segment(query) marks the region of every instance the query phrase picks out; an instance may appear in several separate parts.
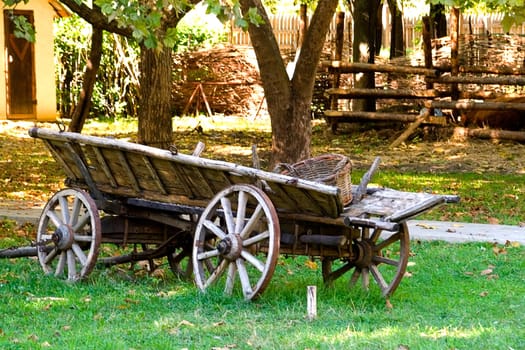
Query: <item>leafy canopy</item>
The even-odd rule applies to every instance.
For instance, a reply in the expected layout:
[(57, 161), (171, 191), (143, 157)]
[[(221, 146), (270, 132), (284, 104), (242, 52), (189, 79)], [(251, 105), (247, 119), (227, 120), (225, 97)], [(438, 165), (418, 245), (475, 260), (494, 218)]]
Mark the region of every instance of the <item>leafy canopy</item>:
[(469, 10), (482, 13), (500, 13), (504, 14), (502, 25), (505, 32), (509, 31), (512, 26), (521, 24), (525, 22), (525, 2), (522, 0), (431, 0), (430, 2), (434, 4), (442, 4), (451, 7), (457, 7), (461, 10)]

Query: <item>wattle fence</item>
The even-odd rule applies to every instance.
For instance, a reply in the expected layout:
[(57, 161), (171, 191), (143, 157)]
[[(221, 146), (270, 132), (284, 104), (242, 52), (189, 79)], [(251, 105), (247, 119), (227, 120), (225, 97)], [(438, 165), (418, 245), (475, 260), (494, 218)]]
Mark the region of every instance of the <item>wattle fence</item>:
[[(297, 49), (299, 37), (300, 23), (300, 19), (298, 15), (271, 15), (270, 20), (281, 50), (293, 52)], [(500, 14), (483, 15), (465, 15), (461, 15), (460, 24), (460, 33), (464, 35), (468, 34), (483, 35), (488, 33), (493, 34), (505, 34), (501, 22), (504, 16)], [(405, 44), (408, 51), (419, 49), (422, 41), (421, 22), (421, 17), (404, 17), (404, 30)], [(248, 33), (238, 28), (232, 26), (229, 38), (229, 42), (234, 45), (245, 46), (251, 45)], [(383, 11), (383, 23), (382, 46), (386, 48), (390, 47), (390, 41), (391, 23), (386, 6)], [(351, 38), (352, 22), (351, 12), (345, 13), (345, 38)], [(327, 36), (327, 43), (335, 43), (335, 15), (330, 30)], [(525, 35), (525, 23), (519, 26), (513, 26), (510, 31), (510, 34), (519, 35)]]

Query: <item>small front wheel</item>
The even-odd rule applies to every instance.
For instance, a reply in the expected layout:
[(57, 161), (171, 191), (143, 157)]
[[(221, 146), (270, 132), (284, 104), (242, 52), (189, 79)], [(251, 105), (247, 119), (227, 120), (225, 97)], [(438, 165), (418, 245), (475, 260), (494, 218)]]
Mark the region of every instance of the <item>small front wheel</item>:
[(86, 191), (75, 189), (63, 189), (56, 193), (46, 204), (40, 217), (37, 231), (38, 259), (45, 273), (57, 276), (66, 276), (69, 281), (75, 281), (85, 278), (92, 270), (97, 260), (101, 238), (101, 223), (96, 204)]
[(194, 239), (193, 264), (196, 284), (200, 290), (205, 290), (213, 284), (223, 284), (225, 293), (229, 295), (233, 292), (235, 281), (238, 276), (245, 300), (252, 300), (261, 294), (267, 286), (274, 272), (279, 252), (280, 232), (277, 214), (273, 204), (265, 193), (257, 187), (250, 185), (233, 185), (217, 194), (207, 206), (201, 216), (197, 225)]

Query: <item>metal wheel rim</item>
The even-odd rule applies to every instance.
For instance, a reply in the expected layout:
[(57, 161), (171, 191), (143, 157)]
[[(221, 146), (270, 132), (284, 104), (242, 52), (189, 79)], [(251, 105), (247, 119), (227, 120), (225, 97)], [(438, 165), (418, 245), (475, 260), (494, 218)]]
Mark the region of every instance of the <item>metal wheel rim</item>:
[[(224, 294), (231, 294), (234, 288), (235, 280), (239, 279), (245, 300), (251, 300), (259, 296), (267, 286), (274, 272), (279, 252), (280, 231), (277, 213), (271, 201), (263, 191), (253, 185), (234, 185), (218, 193), (206, 207), (199, 220), (195, 232), (192, 258), (196, 285), (200, 289), (204, 291), (213, 284), (224, 283)], [(253, 251), (264, 244), (267, 246), (265, 259), (261, 260)], [(225, 241), (229, 241), (232, 245), (231, 251), (227, 252), (222, 248)], [(257, 203), (253, 211), (248, 211), (248, 203)], [(217, 220), (220, 215), (224, 218), (222, 222)]]
[[(401, 223), (399, 231), (393, 232), (387, 232), (388, 238), (379, 240), (383, 232), (379, 229), (373, 230), (371, 234), (368, 229), (360, 227), (361, 232), (361, 236), (355, 243), (356, 245), (363, 244), (362, 242), (366, 241), (367, 248), (371, 249), (372, 253), (365, 265), (356, 264), (356, 261), (349, 261), (334, 269), (333, 265), (334, 259), (324, 259), (322, 263), (323, 277), (326, 284), (331, 284), (333, 281), (347, 272), (353, 270), (348, 284), (353, 288), (361, 279), (361, 284), (364, 289), (369, 290), (370, 280), (373, 280), (379, 287), (383, 296), (388, 297), (392, 295), (399, 285), (405, 274), (409, 255), (409, 237), (407, 223)], [(399, 243), (399, 256), (396, 260), (383, 254), (384, 250), (396, 243)], [(386, 266), (391, 266), (391, 270), (388, 271), (390, 277), (386, 279), (382, 268)]]
[[(101, 226), (99, 214), (94, 201), (86, 191), (75, 189), (64, 189), (54, 194), (52, 198), (47, 202), (40, 217), (37, 231), (38, 259), (43, 269), (46, 274), (53, 274), (58, 277), (63, 275), (67, 272), (67, 281), (75, 281), (86, 278), (94, 267), (97, 259), (101, 240)], [(63, 238), (57, 238), (66, 232), (69, 237), (69, 241), (65, 243)]]

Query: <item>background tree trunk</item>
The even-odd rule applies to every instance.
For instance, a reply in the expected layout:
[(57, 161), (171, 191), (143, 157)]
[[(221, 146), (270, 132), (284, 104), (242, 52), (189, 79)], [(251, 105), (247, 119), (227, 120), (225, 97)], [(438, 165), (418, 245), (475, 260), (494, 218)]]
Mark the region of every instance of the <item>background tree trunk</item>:
[(432, 29), (433, 38), (439, 38), (447, 36), (447, 22), (445, 14), (445, 6), (442, 4), (430, 4), (430, 16), (432, 20), (433, 30)]
[(97, 26), (93, 26), (93, 29), (90, 54), (87, 63), (83, 78), (82, 91), (81, 91), (79, 100), (71, 116), (71, 121), (69, 125), (68, 130), (72, 132), (76, 132), (80, 133), (89, 115), (92, 102), (91, 102), (94, 86), (96, 81), (96, 77), (100, 64), (102, 52), (103, 30)]
[[(375, 63), (374, 57), (376, 42), (376, 37), (375, 33), (376, 29), (377, 11), (381, 0), (353, 0), (354, 25), (353, 56), (353, 62)], [(354, 75), (354, 88), (375, 88), (375, 82), (374, 73), (360, 73)], [(352, 102), (352, 110), (357, 111), (375, 111), (375, 99), (354, 99)]]
[(397, 57), (401, 57), (405, 55), (405, 49), (403, 23), (403, 14), (401, 10), (398, 5), (398, 2), (394, 0), (388, 0), (388, 7), (389, 7), (392, 20), (392, 29), (390, 35), (391, 42), (390, 51), (390, 59)]
[(142, 144), (148, 145), (160, 148), (168, 148), (172, 143), (172, 98), (171, 94), (172, 84), (172, 49), (164, 47), (162, 50), (148, 49), (141, 45), (140, 80), (140, 106), (138, 114), (138, 142)]
[(272, 155), (270, 161), (270, 168), (280, 162), (292, 163), (310, 157), (311, 127), (311, 104), (317, 68), (325, 41), (327, 32), (338, 2), (337, 0), (320, 0), (313, 15), (303, 40), (301, 50), (295, 66), (293, 77), (289, 79), (280, 51), (265, 10), (260, 0), (241, 0), (242, 11), (246, 13), (250, 8), (257, 8), (259, 13), (263, 17), (264, 23), (257, 26), (252, 24), (249, 25), (249, 33), (257, 59), (271, 121), (272, 129)]

